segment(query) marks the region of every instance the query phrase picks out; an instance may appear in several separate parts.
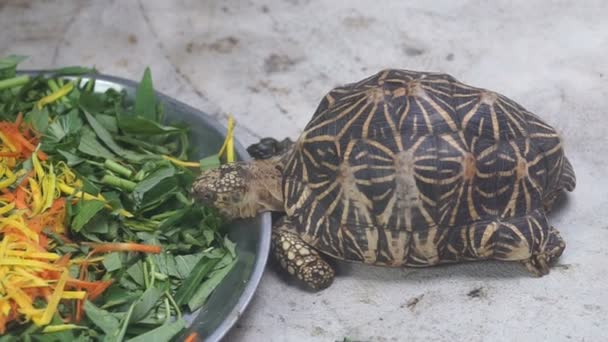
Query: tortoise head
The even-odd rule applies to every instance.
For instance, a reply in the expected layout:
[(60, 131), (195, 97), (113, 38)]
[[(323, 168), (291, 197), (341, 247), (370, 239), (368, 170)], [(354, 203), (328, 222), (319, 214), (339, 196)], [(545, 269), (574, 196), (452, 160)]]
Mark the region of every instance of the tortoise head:
[(194, 198), (205, 206), (215, 208), (227, 219), (254, 217), (260, 212), (268, 210), (278, 210), (282, 204), (281, 196), (275, 194), (280, 193), (279, 185), (267, 181), (269, 174), (260, 169), (260, 164), (265, 161), (254, 161), (252, 162), (236, 162), (222, 165), (217, 168), (204, 171), (194, 182), (191, 189), (191, 193)]

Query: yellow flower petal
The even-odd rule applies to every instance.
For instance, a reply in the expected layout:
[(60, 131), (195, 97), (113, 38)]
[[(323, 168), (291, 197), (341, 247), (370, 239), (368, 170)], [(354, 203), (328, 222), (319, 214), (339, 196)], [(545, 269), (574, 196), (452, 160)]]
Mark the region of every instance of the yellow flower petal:
[(8, 146), (8, 147), (12, 153), (13, 152), (17, 151), (16, 147), (15, 147), (9, 139), (1, 132), (0, 133), (0, 138), (2, 141), (4, 145)]
[(29, 178), (30, 190), (31, 188), (32, 196), (32, 216), (37, 215), (41, 212), (43, 204), (42, 199), (42, 195), (39, 184), (38, 183), (34, 178)]
[(18, 230), (27, 237), (33, 241), (37, 242), (39, 241), (39, 237), (37, 233), (33, 231), (28, 227), (27, 227), (23, 221), (23, 217), (18, 215), (13, 215), (6, 218), (0, 218), (0, 231), (2, 231), (5, 227), (9, 226), (14, 228)]
[(35, 260), (24, 259), (18, 258), (5, 257), (0, 260), (0, 266), (23, 266), (40, 269), (44, 269), (57, 271), (62, 269), (58, 267), (49, 263)]
[(58, 324), (56, 325), (51, 325), (47, 326), (41, 330), (44, 333), (52, 333), (71, 330), (78, 329), (87, 329), (84, 327), (73, 324)]
[(227, 133), (223, 144), (218, 153), (219, 157), (226, 152), (226, 162), (233, 162), (235, 158), (234, 155), (234, 130), (235, 122), (232, 116), (229, 115), (227, 127)]
[(34, 323), (40, 326), (49, 324), (51, 321), (55, 313), (60, 300), (63, 294), (65, 285), (67, 281), (69, 275), (69, 271), (66, 267), (63, 272), (58, 282), (55, 287), (55, 290), (51, 296), (43, 315), (40, 317), (33, 317)]
[(16, 203), (13, 202), (9, 203), (0, 208), (0, 215), (1, 215), (5, 214), (9, 212), (15, 208), (15, 204)]
[(11, 250), (6, 252), (6, 255), (9, 256), (25, 257), (33, 259), (43, 259), (51, 261), (54, 261), (60, 259), (60, 255), (54, 253), (46, 252), (37, 252), (23, 251)]
[(178, 159), (167, 155), (163, 155), (163, 158), (170, 161), (175, 164), (179, 166), (186, 167), (192, 167), (197, 168), (195, 167), (200, 167), (200, 163), (196, 162), (192, 162), (184, 161)]
[(38, 109), (42, 109), (42, 107), (46, 105), (54, 102), (67, 95), (74, 87), (74, 86), (73, 82), (69, 82), (55, 92), (40, 99), (37, 103), (37, 107)]
[(60, 298), (65, 299), (84, 299), (86, 296), (87, 292), (85, 291), (64, 291), (62, 297)]

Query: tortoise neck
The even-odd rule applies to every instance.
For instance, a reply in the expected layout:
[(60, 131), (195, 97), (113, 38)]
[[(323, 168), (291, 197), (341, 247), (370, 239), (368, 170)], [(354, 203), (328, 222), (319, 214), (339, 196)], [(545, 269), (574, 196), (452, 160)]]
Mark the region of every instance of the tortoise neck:
[(249, 169), (251, 177), (250, 189), (250, 193), (253, 197), (249, 203), (258, 207), (257, 212), (275, 211), (284, 212), (284, 206), (282, 190), (282, 180), (283, 176), (282, 169), (282, 161), (278, 158), (262, 160), (254, 160), (249, 165)]

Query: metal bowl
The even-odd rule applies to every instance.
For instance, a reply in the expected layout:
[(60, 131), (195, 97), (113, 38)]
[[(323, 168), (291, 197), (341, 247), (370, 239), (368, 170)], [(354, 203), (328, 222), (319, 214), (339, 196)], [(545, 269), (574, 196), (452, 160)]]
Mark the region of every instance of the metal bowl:
[[(271, 217), (269, 213), (264, 213), (253, 219), (234, 221), (227, 226), (229, 237), (236, 243), (237, 263), (223, 281), (215, 290), (200, 310), (186, 317), (190, 324), (187, 330), (178, 340), (182, 340), (194, 331), (207, 342), (220, 341), (236, 322), (248, 305), (259, 283), (266, 265), (270, 245), (271, 227)], [(226, 129), (207, 114), (156, 91), (157, 98), (164, 106), (166, 120), (170, 122), (182, 122), (188, 124), (192, 133), (191, 138), (194, 145), (198, 146), (197, 151), (200, 157), (215, 153), (219, 150), (224, 140)], [(116, 77), (96, 74), (95, 91), (103, 92), (110, 88), (125, 90), (130, 99), (134, 99), (137, 83), (132, 81)], [(235, 146), (237, 157), (241, 160), (249, 160), (248, 154), (242, 145), (235, 138)], [(36, 75), (47, 72), (38, 70), (20, 71), (20, 74)]]

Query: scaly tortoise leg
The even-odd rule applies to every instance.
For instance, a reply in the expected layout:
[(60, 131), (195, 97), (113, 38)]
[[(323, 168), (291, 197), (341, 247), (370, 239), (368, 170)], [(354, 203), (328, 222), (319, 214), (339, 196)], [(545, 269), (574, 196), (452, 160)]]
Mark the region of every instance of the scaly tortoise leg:
[(558, 231), (553, 227), (549, 227), (545, 241), (539, 245), (537, 250), (533, 251), (532, 256), (527, 260), (522, 261), (528, 270), (539, 277), (549, 273), (549, 267), (555, 260), (561, 256), (565, 248), (565, 243)]
[[(565, 248), (565, 243), (558, 231), (549, 224), (543, 210), (536, 210), (526, 216), (515, 217), (488, 225), (479, 225), (480, 230), (471, 235), (474, 239), (469, 242), (470, 246), (477, 250), (477, 254), (483, 254), (497, 260), (521, 262), (530, 272), (539, 277), (548, 274), (550, 266), (560, 257)], [(477, 241), (483, 242), (477, 247)]]
[(267, 137), (268, 138), (263, 138), (257, 143), (251, 145), (247, 147), (247, 151), (253, 159), (268, 159), (272, 157), (281, 155), (295, 144), (290, 138), (286, 138), (280, 142), (273, 138)]
[(288, 219), (284, 218), (277, 223), (273, 229), (272, 238), (272, 249), (276, 258), (283, 269), (293, 276), (304, 282), (306, 285), (315, 290), (321, 290), (330, 286), (333, 281), (335, 274), (334, 269), (321, 257), (319, 253), (301, 239), (296, 233)]

